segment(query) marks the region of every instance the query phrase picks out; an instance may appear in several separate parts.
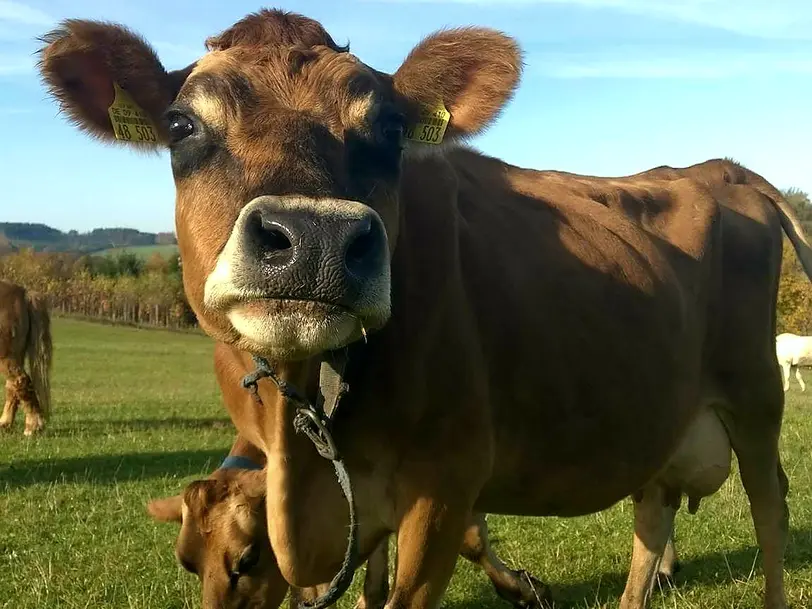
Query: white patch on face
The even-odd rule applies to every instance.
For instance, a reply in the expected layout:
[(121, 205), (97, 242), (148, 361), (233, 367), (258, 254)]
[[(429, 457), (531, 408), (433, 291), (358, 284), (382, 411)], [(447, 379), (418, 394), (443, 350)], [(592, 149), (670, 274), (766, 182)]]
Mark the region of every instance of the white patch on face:
[(221, 100), (215, 96), (207, 95), (203, 93), (196, 93), (189, 102), (191, 107), (204, 124), (218, 129), (224, 131), (226, 126), (227, 118), (226, 108)]
[(374, 92), (372, 92), (367, 95), (351, 99), (342, 109), (342, 120), (345, 126), (350, 127), (359, 127), (366, 130), (371, 123), (373, 123), (380, 110), (380, 104)]
[(247, 351), (266, 353), (272, 359), (284, 360), (295, 359), (302, 355), (309, 355), (337, 348), (353, 340), (361, 331), (358, 318), (345, 314), (330, 315), (327, 319), (316, 319), (302, 311), (295, 309), (295, 303), (291, 303), (291, 311), (276, 312), (272, 315), (264, 316), (246, 314), (240, 310), (234, 310), (228, 313), (227, 317), (246, 343)]

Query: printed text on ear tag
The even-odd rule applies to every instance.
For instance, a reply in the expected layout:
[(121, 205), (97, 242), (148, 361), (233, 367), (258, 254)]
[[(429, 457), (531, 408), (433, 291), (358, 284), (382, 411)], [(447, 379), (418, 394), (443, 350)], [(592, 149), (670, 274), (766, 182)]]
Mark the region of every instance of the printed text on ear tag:
[(139, 107), (129, 94), (116, 83), (114, 83), (115, 98), (107, 110), (113, 127), (116, 139), (125, 141), (144, 142), (157, 142), (157, 131), (153, 123), (145, 111)]
[(404, 138), (411, 141), (426, 144), (436, 145), (441, 144), (451, 116), (441, 101), (434, 109), (423, 109), (415, 123), (408, 126), (404, 132)]

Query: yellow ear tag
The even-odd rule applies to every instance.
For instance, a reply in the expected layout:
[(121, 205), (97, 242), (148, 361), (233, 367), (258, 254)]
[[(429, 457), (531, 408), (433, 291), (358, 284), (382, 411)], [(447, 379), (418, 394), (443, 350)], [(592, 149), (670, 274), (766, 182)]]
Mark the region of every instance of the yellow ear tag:
[(133, 99), (133, 98), (116, 83), (113, 83), (115, 94), (114, 100), (107, 110), (113, 127), (116, 139), (125, 141), (146, 142), (157, 142), (157, 130), (149, 116)]
[(423, 108), (416, 122), (405, 129), (404, 134), (404, 138), (411, 141), (426, 144), (437, 145), (441, 144), (451, 116), (444, 106), (443, 102), (441, 102), (433, 109), (429, 109)]

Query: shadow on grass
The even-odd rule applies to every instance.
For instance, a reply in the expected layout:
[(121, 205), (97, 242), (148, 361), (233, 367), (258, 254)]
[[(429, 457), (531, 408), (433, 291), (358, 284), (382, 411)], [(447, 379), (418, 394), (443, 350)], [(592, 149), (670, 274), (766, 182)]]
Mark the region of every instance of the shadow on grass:
[(22, 460), (0, 465), (0, 487), (19, 488), (45, 483), (77, 483), (112, 484), (129, 481), (150, 479), (168, 476), (207, 475), (228, 454), (228, 448), (214, 450), (203, 450), (147, 452), (112, 455), (100, 455), (62, 459), (36, 460)]
[[(713, 552), (698, 556), (686, 555), (680, 558), (681, 568), (675, 579), (675, 590), (689, 590), (698, 585), (708, 586), (727, 585), (733, 580), (744, 581), (753, 572), (753, 578), (763, 578), (761, 556), (756, 545), (725, 552)], [(617, 604), (626, 584), (627, 571), (619, 572), (602, 572), (588, 579), (560, 585), (545, 579), (545, 573), (532, 573), (551, 586), (556, 609), (572, 609)], [(444, 609), (505, 609), (508, 605), (497, 596), (483, 573), (475, 585), (470, 589), (468, 599), (442, 602)], [(802, 529), (790, 529), (785, 564), (790, 585), (793, 569), (812, 565), (812, 530)], [(665, 588), (659, 594), (669, 597), (675, 591)]]
[(234, 428), (229, 416), (218, 417), (190, 418), (176, 417), (140, 419), (102, 420), (79, 420), (60, 426), (46, 429), (46, 437), (99, 436), (104, 436), (114, 433), (177, 429), (217, 429)]

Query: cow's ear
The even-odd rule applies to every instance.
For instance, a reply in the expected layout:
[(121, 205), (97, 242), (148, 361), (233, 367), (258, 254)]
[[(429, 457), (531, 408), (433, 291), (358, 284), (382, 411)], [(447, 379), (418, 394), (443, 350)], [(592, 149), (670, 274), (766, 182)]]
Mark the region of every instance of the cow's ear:
[(494, 121), (513, 94), (520, 80), (523, 65), (521, 50), (513, 39), (497, 31), (485, 28), (460, 28), (441, 31), (428, 37), (413, 49), (393, 77), (395, 91), (406, 107), (408, 125), (406, 139), (410, 146), (424, 146), (463, 139), (481, 132)]
[(175, 495), (175, 496), (159, 499), (149, 501), (147, 505), (147, 509), (152, 518), (160, 522), (182, 522), (182, 508), (183, 500), (181, 495)]
[(260, 470), (239, 470), (239, 475), (235, 477), (233, 485), (237, 488), (239, 493), (241, 494), (253, 504), (258, 504), (264, 501), (266, 496), (267, 470), (263, 468)]
[(168, 140), (162, 116), (177, 94), (193, 65), (182, 70), (167, 72), (153, 49), (138, 35), (120, 25), (88, 20), (65, 20), (55, 29), (41, 38), (44, 45), (39, 51), (39, 69), (46, 87), (72, 122), (82, 130), (102, 140), (133, 144), (146, 149), (154, 149), (166, 144)]

